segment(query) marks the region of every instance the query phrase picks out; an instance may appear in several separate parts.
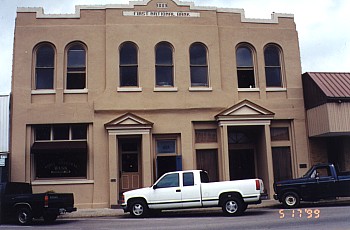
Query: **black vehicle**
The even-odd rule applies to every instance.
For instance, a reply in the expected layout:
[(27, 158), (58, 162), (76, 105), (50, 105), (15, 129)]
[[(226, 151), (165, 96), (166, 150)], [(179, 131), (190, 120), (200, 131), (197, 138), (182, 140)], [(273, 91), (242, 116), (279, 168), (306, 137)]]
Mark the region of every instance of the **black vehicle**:
[(5, 183), (0, 183), (0, 213), (1, 217), (0, 220), (6, 220), (15, 219), (19, 224), (23, 225), (30, 224), (34, 218), (39, 218), (43, 217), (44, 221), (48, 223), (51, 223), (55, 221), (58, 215), (68, 212), (72, 212), (77, 210), (74, 206), (74, 197), (72, 193), (47, 193), (33, 194), (31, 184), (18, 182), (9, 182)]
[(274, 189), (275, 193), (274, 198), (283, 204), (286, 208), (293, 208), (298, 207), (301, 201), (318, 201), (324, 199), (334, 199), (338, 197), (350, 197), (350, 172), (338, 172), (338, 171), (333, 164), (324, 163), (322, 164), (318, 164), (309, 169), (307, 173), (301, 178), (295, 179), (276, 182), (274, 184)]

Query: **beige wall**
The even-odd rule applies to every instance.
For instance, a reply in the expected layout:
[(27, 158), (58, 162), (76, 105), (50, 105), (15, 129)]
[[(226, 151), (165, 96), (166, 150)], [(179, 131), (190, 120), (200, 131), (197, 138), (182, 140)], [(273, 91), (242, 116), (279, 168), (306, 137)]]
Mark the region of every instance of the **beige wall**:
[[(277, 14), (270, 20), (253, 21), (242, 22), (240, 10), (233, 12), (221, 10), (195, 10), (200, 13), (200, 18), (122, 17), (122, 10), (158, 10), (155, 6), (156, 1), (145, 1), (148, 5), (125, 9), (116, 8), (82, 9), (78, 18), (50, 17), (35, 18), (37, 11), (19, 10), (16, 22), (14, 52), (12, 94), (13, 92), (11, 150), (11, 180), (33, 182), (35, 192), (53, 190), (60, 192), (74, 192), (77, 205), (82, 208), (95, 207), (108, 207), (116, 202), (118, 186), (110, 179), (117, 178), (117, 149), (115, 135), (109, 135), (104, 125), (128, 112), (132, 113), (153, 123), (149, 136), (143, 136), (143, 185), (151, 185), (154, 177), (154, 156), (153, 135), (162, 134), (176, 134), (180, 136), (180, 149), (183, 159), (183, 169), (191, 169), (196, 167), (193, 121), (217, 123), (215, 115), (245, 99), (249, 100), (273, 112), (275, 120), (291, 120), (293, 161), (293, 176), (300, 176), (305, 170), (298, 167), (299, 163), (309, 164), (309, 160), (302, 93), (300, 56), (297, 34), (293, 17), (287, 15), (279, 18)], [(33, 175), (33, 160), (30, 154), (30, 147), (34, 140), (31, 124), (56, 124), (58, 123), (89, 123), (88, 143), (89, 147), (88, 166), (88, 176), (86, 180), (71, 181), (48, 180), (44, 181), (36, 180)], [(73, 41), (82, 41), (87, 47), (87, 92), (75, 93), (65, 93), (65, 46)], [(52, 43), (56, 50), (56, 61), (54, 91), (43, 94), (33, 90), (33, 49), (39, 43), (46, 41)], [(137, 44), (139, 52), (139, 81), (142, 92), (121, 92), (117, 90), (119, 83), (119, 46), (126, 41), (131, 41)], [(155, 85), (154, 48), (157, 43), (165, 40), (174, 46), (175, 92), (158, 92), (154, 90)], [(190, 89), (189, 46), (195, 42), (202, 42), (208, 47), (208, 55), (210, 88), (203, 91)], [(248, 43), (254, 47), (255, 68), (258, 89), (238, 91), (237, 86), (235, 47), (242, 42)], [(266, 89), (263, 51), (264, 45), (274, 43), (281, 47), (283, 56), (283, 72), (285, 89)], [(265, 178), (270, 195), (272, 192), (273, 173), (271, 158), (271, 144), (269, 138), (269, 126), (265, 126), (259, 142), (259, 155), (266, 164), (259, 164), (259, 175)], [(221, 126), (218, 130), (219, 175), (221, 179), (227, 179), (227, 134)], [(194, 6), (177, 6), (175, 2), (164, 0), (169, 6), (168, 11), (191, 11)]]

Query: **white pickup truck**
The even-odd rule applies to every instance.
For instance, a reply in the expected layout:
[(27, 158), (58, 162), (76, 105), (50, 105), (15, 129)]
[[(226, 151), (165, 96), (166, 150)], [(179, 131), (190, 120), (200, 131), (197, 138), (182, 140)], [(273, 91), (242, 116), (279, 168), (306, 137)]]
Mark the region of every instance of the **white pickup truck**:
[(231, 181), (215, 182), (209, 183), (209, 178), (207, 172), (200, 170), (191, 170), (189, 171), (182, 171), (170, 172), (165, 174), (157, 180), (153, 186), (129, 191), (123, 193), (123, 200), (121, 205), (125, 212), (130, 212), (130, 214), (136, 217), (144, 217), (153, 212), (155, 213), (165, 209), (179, 209), (190, 208), (213, 207), (222, 207), (223, 212), (228, 215), (241, 215), (246, 209), (249, 204), (260, 204), (261, 200), (267, 198), (267, 194), (264, 191), (264, 185), (262, 179), (251, 179)]

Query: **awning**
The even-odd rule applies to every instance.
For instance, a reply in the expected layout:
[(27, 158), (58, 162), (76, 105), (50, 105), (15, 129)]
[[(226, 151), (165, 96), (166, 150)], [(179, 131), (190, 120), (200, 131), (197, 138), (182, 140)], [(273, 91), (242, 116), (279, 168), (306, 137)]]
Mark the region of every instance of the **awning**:
[(87, 151), (87, 141), (54, 141), (50, 142), (34, 142), (31, 148), (31, 153), (34, 154), (46, 153), (55, 152), (66, 153), (74, 151), (77, 152)]

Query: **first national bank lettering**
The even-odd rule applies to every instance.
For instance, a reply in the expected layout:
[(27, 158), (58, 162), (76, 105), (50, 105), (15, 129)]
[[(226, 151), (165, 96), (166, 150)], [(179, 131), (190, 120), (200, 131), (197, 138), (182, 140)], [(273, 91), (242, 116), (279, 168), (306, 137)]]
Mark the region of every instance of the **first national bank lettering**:
[(123, 11), (123, 16), (140, 16), (159, 17), (200, 17), (200, 13), (192, 12), (174, 12), (156, 11)]

